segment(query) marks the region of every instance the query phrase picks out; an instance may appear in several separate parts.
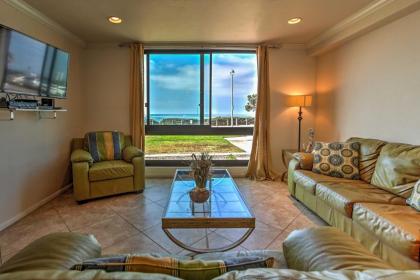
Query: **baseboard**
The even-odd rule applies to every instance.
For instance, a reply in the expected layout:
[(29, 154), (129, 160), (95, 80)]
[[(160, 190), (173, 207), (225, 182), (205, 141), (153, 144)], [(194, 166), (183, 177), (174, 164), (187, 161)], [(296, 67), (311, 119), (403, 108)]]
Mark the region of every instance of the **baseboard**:
[(67, 185), (48, 196), (43, 199), (35, 204), (16, 215), (10, 219), (0, 224), (0, 231), (1, 231), (6, 228), (15, 223), (29, 214), (42, 206), (55, 198), (68, 189), (73, 185), (71, 183)]

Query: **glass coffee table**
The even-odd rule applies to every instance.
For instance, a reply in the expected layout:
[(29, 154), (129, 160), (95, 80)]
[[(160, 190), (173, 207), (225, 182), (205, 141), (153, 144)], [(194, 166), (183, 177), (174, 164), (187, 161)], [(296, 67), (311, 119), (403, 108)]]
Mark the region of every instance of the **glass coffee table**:
[[(173, 180), (169, 198), (162, 219), (162, 229), (166, 234), (174, 243), (183, 248), (192, 252), (201, 253), (221, 251), (226, 251), (236, 247), (246, 240), (255, 228), (255, 217), (242, 196), (232, 177), (226, 169), (212, 169), (212, 177), (207, 186), (211, 193), (209, 200), (204, 203), (193, 203), (189, 196), (189, 191), (195, 187), (194, 181), (190, 174), (190, 170), (186, 169), (177, 169)], [(220, 248), (195, 248), (184, 243), (175, 237), (170, 231), (170, 229), (196, 229), (199, 228), (245, 228), (248, 230), (236, 242)]]

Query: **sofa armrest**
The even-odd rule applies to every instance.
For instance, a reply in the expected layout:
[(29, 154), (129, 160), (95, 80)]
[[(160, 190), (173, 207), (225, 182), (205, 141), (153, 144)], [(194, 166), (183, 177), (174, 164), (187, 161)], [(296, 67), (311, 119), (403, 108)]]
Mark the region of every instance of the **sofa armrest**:
[(289, 193), (293, 196), (295, 195), (295, 191), (296, 185), (293, 179), (294, 173), (295, 170), (300, 169), (299, 166), (299, 161), (294, 158), (292, 158), (289, 162), (287, 175), (287, 179), (288, 189)]
[(77, 149), (73, 151), (71, 155), (71, 161), (72, 163), (83, 162), (87, 162), (90, 164), (94, 163), (93, 162), (93, 159), (91, 155), (88, 151), (80, 149)]
[(135, 157), (144, 157), (144, 153), (138, 148), (134, 146), (128, 146), (124, 148), (123, 153), (123, 159), (127, 162), (131, 163)]
[(313, 155), (310, 153), (304, 153), (300, 152), (298, 153), (294, 153), (292, 158), (289, 163), (288, 168), (288, 189), (290, 194), (294, 196), (295, 194), (295, 189), (296, 185), (293, 179), (295, 169), (296, 170), (301, 169), (308, 170), (312, 170), (313, 160)]
[(370, 252), (350, 236), (333, 227), (325, 226), (323, 227), (318, 227), (296, 230), (289, 234), (283, 243), (283, 249), (284, 255), (288, 268), (303, 271), (343, 270), (389, 269), (393, 268), (384, 261)]
[(293, 154), (293, 158), (297, 160), (299, 165), (299, 169), (308, 170), (312, 170), (313, 164), (313, 154), (311, 153), (307, 153), (300, 152)]
[(52, 269), (57, 270), (68, 270), (74, 265), (87, 259), (100, 257), (101, 253), (101, 247), (93, 235), (66, 232), (64, 233), (55, 233), (47, 235), (31, 243), (10, 259), (0, 267), (0, 273), (23, 271)]

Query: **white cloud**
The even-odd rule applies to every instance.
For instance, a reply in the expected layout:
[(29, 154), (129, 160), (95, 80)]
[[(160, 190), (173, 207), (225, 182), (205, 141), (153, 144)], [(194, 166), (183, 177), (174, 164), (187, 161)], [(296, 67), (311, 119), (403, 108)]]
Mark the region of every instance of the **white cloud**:
[[(235, 70), (234, 79), (234, 92), (241, 95), (245, 94), (249, 94), (255, 91), (257, 86), (256, 67), (256, 63), (255, 59), (251, 57), (247, 58), (241, 58), (237, 56), (227, 55), (220, 55), (215, 61), (213, 68), (213, 93), (219, 96), (227, 96), (231, 94), (230, 88), (231, 84), (231, 77), (230, 73), (233, 68)], [(222, 60), (219, 58), (223, 58), (222, 64), (217, 62)]]
[[(187, 65), (176, 68), (176, 73), (160, 74), (155, 74), (150, 76), (151, 82), (159, 83), (159, 87), (169, 90), (186, 90), (199, 89), (200, 79), (199, 67), (192, 65)], [(176, 66), (172, 64), (170, 65), (165, 65), (165, 69), (168, 66), (173, 69)]]

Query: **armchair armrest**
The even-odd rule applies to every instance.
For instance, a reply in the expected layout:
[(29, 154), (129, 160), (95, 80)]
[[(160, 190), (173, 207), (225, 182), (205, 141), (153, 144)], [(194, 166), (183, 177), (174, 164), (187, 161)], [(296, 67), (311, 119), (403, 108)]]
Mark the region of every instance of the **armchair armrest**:
[(90, 164), (94, 163), (93, 162), (93, 159), (90, 153), (87, 151), (81, 149), (77, 149), (73, 151), (71, 155), (71, 161), (72, 163), (83, 162), (87, 162)]
[(313, 164), (313, 154), (311, 153), (307, 153), (299, 152), (294, 154), (293, 153), (293, 158), (297, 160), (298, 162), (298, 167), (301, 169), (308, 170), (312, 170)]
[(127, 162), (131, 163), (135, 157), (144, 157), (144, 153), (138, 148), (134, 146), (128, 146), (124, 148), (123, 153), (123, 159)]

